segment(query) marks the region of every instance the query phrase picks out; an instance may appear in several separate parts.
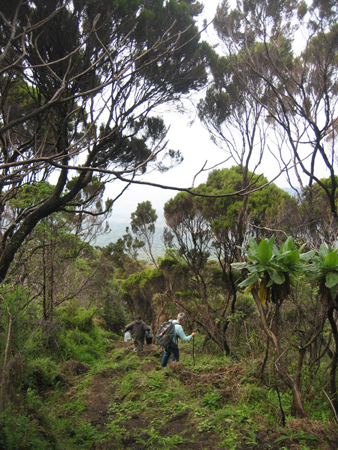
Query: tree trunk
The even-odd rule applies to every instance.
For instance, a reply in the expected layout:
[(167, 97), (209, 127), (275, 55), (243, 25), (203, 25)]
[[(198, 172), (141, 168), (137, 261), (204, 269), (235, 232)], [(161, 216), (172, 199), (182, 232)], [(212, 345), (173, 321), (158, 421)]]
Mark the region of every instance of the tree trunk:
[[(298, 387), (299, 392), (300, 391), (301, 377), (302, 368), (306, 351), (306, 348), (300, 348), (298, 352), (297, 369), (296, 377), (295, 382)], [(293, 397), (293, 402), (291, 408), (291, 414), (294, 416), (297, 410), (297, 406), (295, 402)]]
[(8, 367), (9, 367), (8, 358), (9, 353), (11, 344), (12, 336), (12, 327), (13, 317), (8, 309), (9, 320), (8, 323), (7, 338), (5, 350), (4, 357), (2, 372), (1, 376), (0, 397), (0, 410), (3, 411), (6, 405), (7, 401), (7, 396), (9, 380)]
[(330, 369), (330, 387), (331, 395), (330, 399), (334, 408), (336, 416), (338, 415), (338, 400), (337, 395), (336, 376), (337, 368), (338, 346), (338, 332), (336, 323), (333, 315), (334, 313), (334, 308), (330, 307), (328, 310), (328, 318), (331, 327), (335, 345), (335, 349), (332, 353)]
[(296, 412), (298, 416), (305, 418), (307, 415), (304, 409), (299, 388), (296, 381), (288, 374), (282, 362), (282, 355), (280, 349), (279, 343), (276, 335), (271, 330), (268, 325), (263, 307), (256, 288), (253, 288), (251, 292), (255, 301), (257, 307), (261, 318), (264, 330), (268, 337), (273, 343), (275, 352), (275, 367), (279, 375), (284, 383), (292, 390), (293, 400), (293, 404)]

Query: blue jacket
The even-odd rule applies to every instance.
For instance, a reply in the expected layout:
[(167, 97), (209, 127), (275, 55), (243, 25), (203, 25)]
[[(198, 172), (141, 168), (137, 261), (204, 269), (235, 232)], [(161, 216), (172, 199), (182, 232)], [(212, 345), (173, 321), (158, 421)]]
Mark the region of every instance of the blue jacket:
[(175, 337), (173, 338), (173, 342), (177, 344), (178, 344), (178, 338), (179, 338), (183, 341), (190, 341), (190, 340), (192, 337), (192, 335), (188, 336), (185, 335), (182, 325), (176, 320), (172, 320), (172, 321), (175, 325)]

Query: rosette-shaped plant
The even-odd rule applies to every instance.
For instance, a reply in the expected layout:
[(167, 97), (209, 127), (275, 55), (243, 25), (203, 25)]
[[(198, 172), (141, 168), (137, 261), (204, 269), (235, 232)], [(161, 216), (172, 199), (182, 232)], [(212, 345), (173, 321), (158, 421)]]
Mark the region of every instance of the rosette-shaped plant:
[[(306, 253), (301, 253), (305, 244), (298, 250), (295, 249), (295, 244), (292, 237), (288, 237), (279, 250), (274, 242), (274, 235), (267, 241), (264, 237), (258, 245), (254, 238), (249, 237), (249, 249), (240, 248), (246, 255), (247, 261), (235, 263), (231, 264), (233, 268), (238, 270), (245, 269), (248, 271), (248, 277), (239, 284), (239, 287), (246, 288), (250, 292), (254, 286), (257, 288), (258, 294), (260, 299), (263, 304), (270, 301), (275, 303), (283, 301), (290, 292), (290, 285), (292, 278), (296, 278), (307, 270), (304, 263), (310, 260), (315, 254), (314, 250)], [(337, 273), (337, 283), (338, 281), (338, 271)]]
[(337, 295), (338, 289), (338, 250), (333, 250), (331, 245), (321, 244), (318, 251), (312, 259), (312, 264), (309, 265), (307, 269), (307, 278), (318, 281), (319, 295), (322, 302), (325, 306), (331, 307), (338, 309)]

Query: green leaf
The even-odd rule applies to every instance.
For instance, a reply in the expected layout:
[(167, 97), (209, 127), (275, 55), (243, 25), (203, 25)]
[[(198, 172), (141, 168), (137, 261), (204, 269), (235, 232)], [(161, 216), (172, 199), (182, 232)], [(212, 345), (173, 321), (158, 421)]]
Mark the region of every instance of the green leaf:
[(332, 269), (336, 267), (337, 267), (338, 263), (338, 255), (335, 251), (328, 253), (328, 254), (325, 258), (323, 262), (330, 268)]
[(256, 256), (252, 254), (248, 253), (247, 257), (248, 259), (249, 260), (255, 262), (260, 262), (259, 258)]
[(299, 249), (300, 250), (298, 250), (300, 254), (304, 248), (305, 248), (306, 244), (305, 242)]
[(288, 265), (289, 264), (296, 264), (298, 263), (300, 259), (300, 255), (298, 251), (294, 250), (295, 251), (289, 251), (282, 259), (283, 263)]
[(292, 237), (288, 237), (283, 246), (282, 245), (283, 251), (283, 252), (290, 251), (294, 251), (295, 247), (294, 242)]
[(239, 262), (235, 263), (232, 263), (231, 266), (233, 268), (236, 270), (240, 270), (246, 267), (247, 267), (247, 263), (245, 262)]
[(318, 271), (315, 267), (307, 267), (306, 270), (306, 276), (308, 280), (314, 280), (318, 279), (319, 276)]
[(249, 238), (249, 252), (257, 256), (258, 252), (258, 245), (255, 239), (251, 236)]
[(308, 266), (304, 265), (305, 264), (301, 264), (299, 265), (295, 265), (293, 268), (294, 271), (300, 275), (301, 274), (307, 274), (308, 272)]
[(315, 250), (311, 250), (311, 251), (305, 253), (301, 253), (300, 256), (300, 260), (303, 261), (308, 261), (313, 258), (313, 257), (315, 254)]
[(269, 268), (267, 270), (272, 281), (277, 284), (282, 284), (285, 282), (285, 278), (284, 274), (281, 270)]
[(319, 248), (318, 255), (323, 259), (325, 259), (329, 252), (329, 251), (328, 247), (324, 244), (321, 244)]
[(249, 266), (248, 265), (248, 269), (251, 273), (258, 272), (263, 272), (267, 270), (267, 266), (266, 265), (258, 264), (257, 265)]
[(257, 273), (255, 273), (253, 274), (239, 284), (239, 287), (243, 288), (244, 287), (250, 286), (250, 285), (255, 283), (257, 282), (259, 278), (259, 274)]
[(272, 249), (274, 255), (279, 255), (280, 253), (276, 245), (277, 244), (273, 244)]
[(258, 247), (258, 253), (257, 255), (261, 263), (265, 265), (266, 264), (269, 262), (272, 256), (272, 247), (269, 243), (268, 241), (267, 241), (263, 238), (260, 243)]
[(326, 279), (325, 286), (330, 289), (331, 288), (337, 285), (338, 281), (338, 274), (335, 272), (328, 272), (326, 275)]

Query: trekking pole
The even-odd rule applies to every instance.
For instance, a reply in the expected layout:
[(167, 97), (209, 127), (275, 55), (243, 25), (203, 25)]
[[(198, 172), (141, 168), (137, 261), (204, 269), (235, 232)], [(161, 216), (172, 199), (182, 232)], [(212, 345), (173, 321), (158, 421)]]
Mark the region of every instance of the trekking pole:
[(195, 356), (194, 341), (194, 335), (193, 337), (193, 364), (195, 367)]

